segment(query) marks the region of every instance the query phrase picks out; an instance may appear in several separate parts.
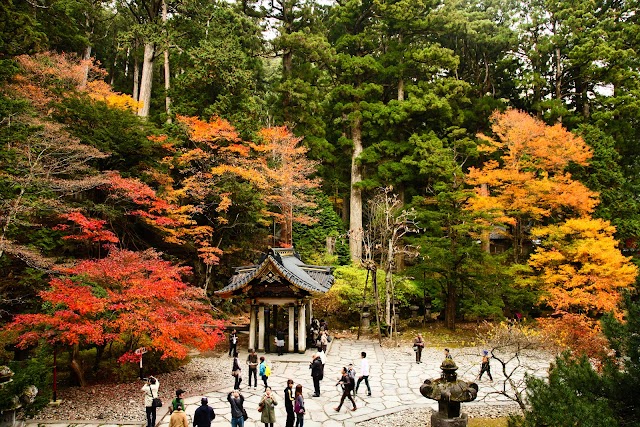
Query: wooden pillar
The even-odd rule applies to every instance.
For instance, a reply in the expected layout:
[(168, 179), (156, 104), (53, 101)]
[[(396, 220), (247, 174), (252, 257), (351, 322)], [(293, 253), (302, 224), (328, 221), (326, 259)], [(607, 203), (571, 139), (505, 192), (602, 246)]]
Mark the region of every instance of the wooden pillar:
[(251, 306), (250, 317), (249, 342), (249, 349), (256, 349), (256, 306), (252, 304)]
[(311, 319), (313, 316), (312, 304), (312, 300), (310, 299), (308, 302), (307, 306), (306, 319), (306, 325), (309, 326), (311, 325)]
[(258, 309), (258, 347), (257, 351), (264, 352), (265, 348), (265, 342), (264, 344), (265, 334), (265, 309), (264, 305), (260, 305)]
[(289, 315), (288, 336), (288, 352), (293, 353), (295, 350), (295, 308), (292, 304), (288, 310)]
[(298, 322), (298, 352), (303, 354), (306, 350), (306, 326), (305, 322), (306, 316), (306, 305), (303, 303), (299, 305)]

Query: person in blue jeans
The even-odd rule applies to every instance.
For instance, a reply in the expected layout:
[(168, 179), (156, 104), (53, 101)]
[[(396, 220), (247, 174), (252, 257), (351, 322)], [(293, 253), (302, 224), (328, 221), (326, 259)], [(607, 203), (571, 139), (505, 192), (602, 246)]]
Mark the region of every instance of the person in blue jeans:
[(266, 366), (267, 368), (265, 357), (261, 355), (260, 359), (259, 370), (259, 375), (260, 375), (262, 379), (264, 384), (265, 390), (265, 392), (268, 387), (268, 377), (266, 374)]
[(244, 398), (240, 393), (239, 390), (234, 390), (228, 394), (227, 400), (229, 401), (231, 410), (231, 427), (244, 427), (244, 410), (243, 406)]

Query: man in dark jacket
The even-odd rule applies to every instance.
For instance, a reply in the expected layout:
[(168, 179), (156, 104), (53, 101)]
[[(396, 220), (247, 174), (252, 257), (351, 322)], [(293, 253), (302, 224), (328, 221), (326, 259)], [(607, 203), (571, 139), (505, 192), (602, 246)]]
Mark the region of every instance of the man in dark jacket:
[(320, 397), (320, 382), (323, 378), (323, 365), (321, 360), (319, 356), (314, 355), (313, 361), (310, 366), (311, 371), (311, 375), (313, 379), (314, 387), (314, 392), (313, 397)]
[(293, 427), (294, 421), (294, 405), (295, 397), (293, 389), (293, 380), (289, 379), (287, 382), (287, 386), (284, 390), (284, 400), (287, 417), (285, 427)]
[(211, 421), (215, 419), (215, 414), (213, 409), (208, 404), (208, 398), (204, 396), (201, 400), (201, 406), (196, 409), (194, 414), (193, 423), (193, 427), (211, 427)]
[(243, 406), (244, 398), (237, 389), (228, 394), (227, 400), (228, 400), (230, 404), (231, 414), (231, 427), (244, 427), (244, 410)]

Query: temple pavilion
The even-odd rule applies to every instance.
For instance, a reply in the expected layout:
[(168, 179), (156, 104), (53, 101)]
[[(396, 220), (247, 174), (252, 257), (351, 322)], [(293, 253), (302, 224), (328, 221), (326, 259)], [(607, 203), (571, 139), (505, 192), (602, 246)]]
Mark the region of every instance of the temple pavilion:
[(243, 298), (249, 300), (251, 305), (249, 336), (249, 348), (253, 348), (260, 352), (275, 352), (275, 339), (279, 331), (285, 337), (285, 349), (289, 352), (305, 353), (307, 346), (307, 332), (311, 323), (313, 298), (325, 293), (332, 287), (334, 280), (331, 267), (325, 266), (308, 265), (302, 262), (298, 253), (292, 248), (270, 248), (256, 265), (236, 267), (228, 285), (215, 293), (222, 298)]

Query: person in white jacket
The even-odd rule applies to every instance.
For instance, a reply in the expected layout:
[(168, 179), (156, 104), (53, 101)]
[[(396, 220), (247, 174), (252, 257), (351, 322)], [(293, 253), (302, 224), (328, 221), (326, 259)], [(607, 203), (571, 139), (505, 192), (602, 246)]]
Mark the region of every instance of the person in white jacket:
[(153, 399), (158, 397), (159, 385), (159, 381), (155, 377), (151, 376), (147, 380), (146, 384), (141, 388), (141, 391), (144, 392), (144, 400), (146, 412), (147, 427), (155, 427), (156, 421), (156, 407), (153, 406)]
[(366, 352), (361, 352), (361, 358), (360, 375), (357, 381), (354, 394), (358, 394), (357, 393), (360, 383), (364, 380), (367, 387), (368, 392), (367, 396), (371, 396), (371, 389), (369, 383), (369, 363), (366, 357)]

